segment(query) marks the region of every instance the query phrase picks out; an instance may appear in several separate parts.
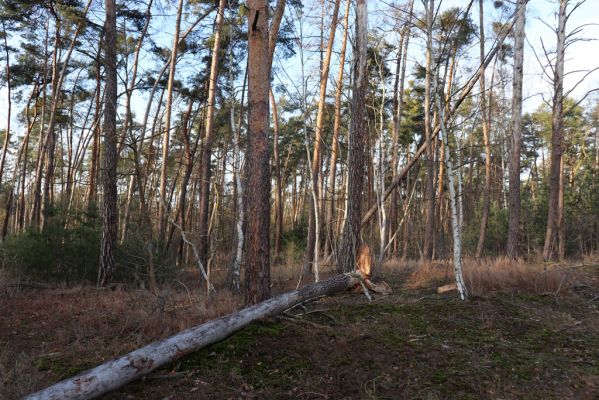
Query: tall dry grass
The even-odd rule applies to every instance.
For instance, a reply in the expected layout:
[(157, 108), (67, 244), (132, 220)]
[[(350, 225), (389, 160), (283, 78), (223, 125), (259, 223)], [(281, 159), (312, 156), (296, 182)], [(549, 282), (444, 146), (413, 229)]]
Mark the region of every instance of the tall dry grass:
[[(514, 261), (507, 258), (482, 259), (481, 260), (465, 259), (463, 263), (463, 272), (466, 285), (470, 294), (476, 296), (486, 295), (495, 292), (525, 293), (536, 294), (558, 294), (567, 291), (577, 274), (577, 269), (570, 266), (549, 265), (537, 263), (531, 263), (520, 260)], [(443, 285), (455, 281), (453, 265), (452, 260), (442, 261), (410, 261), (404, 262), (395, 260), (385, 263), (384, 270), (402, 273), (405, 277), (405, 286), (409, 289), (420, 289)]]
[(65, 377), (103, 362), (118, 355), (124, 354), (158, 339), (162, 339), (182, 330), (229, 313), (243, 306), (243, 298), (222, 290), (208, 299), (196, 291), (188, 292), (180, 288), (166, 288), (155, 294), (148, 291), (99, 290), (89, 286), (66, 290), (14, 289), (0, 294), (0, 399), (16, 399)]

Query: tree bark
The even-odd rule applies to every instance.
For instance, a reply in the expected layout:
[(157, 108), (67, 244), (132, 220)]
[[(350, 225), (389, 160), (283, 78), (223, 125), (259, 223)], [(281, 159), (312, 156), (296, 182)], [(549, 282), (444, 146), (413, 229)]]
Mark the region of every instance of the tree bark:
[(354, 54), (354, 72), (353, 95), (351, 106), (351, 113), (352, 117), (350, 129), (348, 163), (347, 216), (338, 252), (338, 268), (340, 272), (348, 272), (355, 269), (357, 253), (360, 245), (360, 237), (364, 175), (364, 162), (366, 142), (366, 119), (365, 108), (366, 92), (368, 84), (367, 59), (367, 33), (368, 27), (367, 0), (356, 0), (356, 34)]
[(246, 239), (246, 304), (255, 304), (270, 298), (270, 195), (271, 191), (269, 141), (269, 98), (270, 76), (269, 41), (269, 8), (267, 0), (249, 0), (248, 30), (248, 145), (246, 163), (246, 204), (247, 216)]
[(456, 283), (461, 299), (466, 300), (468, 296), (467, 289), (465, 285), (462, 273), (462, 251), (461, 228), (459, 222), (458, 210), (456, 198), (455, 179), (455, 172), (451, 158), (449, 143), (448, 132), (445, 126), (443, 111), (439, 95), (436, 92), (436, 84), (434, 84), (437, 108), (439, 113), (439, 120), (443, 138), (443, 143), (445, 147), (446, 161), (448, 173), (451, 213), (451, 220), (453, 240), (453, 247), (454, 269)]
[(102, 178), (103, 190), (102, 223), (102, 231), (100, 257), (100, 267), (98, 279), (98, 285), (103, 286), (111, 281), (115, 269), (114, 258), (114, 253), (117, 236), (117, 136), (116, 128), (117, 108), (117, 94), (116, 19), (116, 0), (106, 0), (105, 43), (105, 61), (106, 81), (104, 115), (104, 152)]
[(431, 118), (431, 80), (433, 76), (432, 71), (432, 41), (433, 15), (435, 11), (434, 0), (429, 0), (426, 9), (426, 30), (427, 36), (426, 59), (425, 91), (424, 110), (424, 117), (426, 144), (426, 184), (427, 188), (426, 195), (426, 210), (427, 208), (425, 231), (423, 258), (427, 260), (433, 259), (433, 252), (435, 221), (435, 198), (434, 175), (435, 166), (434, 161), (435, 154), (433, 148)]
[(522, 128), (522, 88), (523, 72), (524, 50), (525, 26), (525, 15), (527, 0), (518, 0), (515, 30), (513, 85), (512, 93), (511, 140), (511, 149), (509, 171), (509, 208), (508, 231), (507, 252), (508, 258), (515, 259), (518, 255), (518, 235), (520, 219), (520, 160)]

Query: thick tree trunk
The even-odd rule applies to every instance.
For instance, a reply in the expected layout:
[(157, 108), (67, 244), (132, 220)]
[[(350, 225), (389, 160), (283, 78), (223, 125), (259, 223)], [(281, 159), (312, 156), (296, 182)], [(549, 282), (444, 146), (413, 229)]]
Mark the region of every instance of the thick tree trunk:
[(512, 259), (516, 258), (518, 254), (518, 235), (520, 219), (520, 160), (522, 128), (522, 89), (524, 50), (525, 27), (525, 13), (527, 0), (518, 0), (518, 7), (516, 23), (514, 35), (515, 39), (514, 71), (513, 74), (511, 136), (511, 149), (509, 171), (509, 209), (508, 230), (507, 253), (508, 257)]
[(110, 282), (115, 269), (114, 260), (114, 253), (117, 236), (117, 139), (116, 127), (117, 111), (117, 93), (116, 20), (116, 7), (115, 0), (106, 0), (105, 43), (105, 64), (106, 78), (104, 120), (104, 150), (102, 178), (103, 192), (101, 249), (100, 254), (100, 267), (98, 279), (98, 284), (102, 286)]
[(353, 287), (360, 282), (358, 277), (342, 274), (323, 281), (305, 286), (299, 290), (286, 293), (246, 308), (240, 311), (183, 331), (174, 336), (158, 341), (56, 384), (26, 397), (27, 400), (42, 399), (46, 400), (93, 399), (118, 388), (186, 355), (222, 340), (256, 320), (276, 315), (297, 304), (315, 298), (338, 293)]
[(346, 212), (347, 216), (340, 244), (338, 250), (338, 268), (340, 272), (348, 272), (355, 269), (357, 253), (360, 245), (360, 237), (364, 173), (364, 162), (366, 142), (366, 130), (365, 109), (366, 91), (368, 83), (367, 68), (367, 32), (368, 28), (367, 5), (367, 0), (357, 0), (356, 7), (356, 39), (354, 53), (354, 81), (351, 116), (352, 116), (349, 139), (348, 168), (348, 188), (347, 193), (348, 199)]
[(249, 0), (248, 16), (248, 146), (246, 161), (246, 194), (245, 209), (247, 213), (246, 242), (246, 303), (255, 304), (270, 298), (270, 195), (271, 191), (269, 141), (269, 98), (270, 76), (269, 41), (269, 9), (267, 0)]

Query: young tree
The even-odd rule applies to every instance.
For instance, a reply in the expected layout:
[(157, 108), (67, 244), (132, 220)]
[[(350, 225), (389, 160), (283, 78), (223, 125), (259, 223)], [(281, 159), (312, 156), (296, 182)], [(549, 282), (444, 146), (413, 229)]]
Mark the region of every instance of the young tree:
[(323, 139), (323, 133), (326, 99), (326, 94), (329, 75), (331, 56), (333, 48), (340, 4), (340, 0), (335, 0), (333, 12), (331, 19), (329, 37), (325, 55), (322, 61), (322, 67), (321, 71), (318, 106), (316, 120), (314, 146), (311, 163), (312, 199), (310, 203), (310, 213), (307, 243), (305, 258), (304, 272), (314, 266), (317, 275), (320, 239), (320, 215), (319, 211), (320, 197), (319, 178), (321, 166), (321, 151)]
[(165, 119), (163, 135), (162, 152), (162, 163), (160, 177), (160, 199), (158, 207), (159, 211), (158, 218), (158, 232), (159, 242), (163, 243), (166, 229), (165, 226), (168, 212), (167, 195), (167, 187), (168, 161), (170, 152), (171, 118), (173, 95), (173, 88), (176, 70), (177, 58), (179, 45), (180, 27), (184, 1), (179, 0), (178, 4), (173, 43), (170, 59), (170, 68), (167, 86), (167, 99), (165, 109)]
[(210, 192), (211, 169), (212, 147), (214, 139), (214, 130), (216, 91), (219, 63), (219, 55), (221, 40), (221, 33), (224, 22), (224, 13), (227, 0), (220, 0), (217, 15), (213, 43), (210, 72), (208, 88), (207, 111), (205, 127), (205, 133), (202, 152), (200, 169), (201, 173), (200, 184), (201, 188), (200, 192), (199, 221), (200, 237), (198, 249), (202, 264), (206, 266), (208, 261), (209, 243), (208, 233)]
[(335, 213), (335, 195), (337, 163), (339, 149), (339, 134), (341, 127), (341, 111), (343, 88), (343, 81), (347, 44), (349, 29), (348, 25), (351, 0), (347, 0), (345, 15), (343, 21), (343, 36), (339, 60), (339, 69), (336, 83), (334, 119), (329, 171), (327, 187), (329, 192), (329, 200), (326, 209), (326, 222), (325, 220), (326, 234), (327, 252), (332, 253), (334, 238), (334, 230), (333, 221)]
[(480, 103), (483, 138), (485, 150), (485, 179), (483, 195), (483, 207), (480, 225), (478, 242), (476, 249), (476, 258), (480, 258), (482, 254), (485, 238), (487, 225), (489, 217), (491, 188), (491, 163), (490, 128), (490, 118), (488, 112), (486, 97), (486, 88), (484, 63), (485, 55), (485, 40), (484, 17), (484, 11), (483, 0), (479, 0), (479, 28), (480, 50), (480, 58), (482, 67), (480, 78)]
[(564, 244), (565, 236), (562, 230), (565, 222), (563, 216), (563, 156), (562, 158), (564, 129), (563, 117), (564, 113), (564, 62), (566, 37), (565, 28), (569, 14), (567, 12), (568, 0), (559, 0), (558, 25), (556, 32), (557, 43), (555, 65), (552, 66), (553, 76), (552, 124), (550, 169), (549, 178), (549, 190), (547, 224), (543, 252), (543, 259), (548, 260), (557, 258), (564, 259)]

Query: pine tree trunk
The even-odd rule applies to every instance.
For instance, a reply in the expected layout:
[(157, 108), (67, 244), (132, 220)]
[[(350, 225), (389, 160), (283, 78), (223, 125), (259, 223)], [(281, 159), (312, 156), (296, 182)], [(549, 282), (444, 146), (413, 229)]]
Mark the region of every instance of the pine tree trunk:
[(520, 220), (520, 162), (522, 127), (522, 89), (525, 33), (525, 13), (527, 0), (518, 0), (517, 8), (518, 7), (514, 34), (515, 38), (514, 51), (514, 70), (513, 74), (511, 132), (511, 149), (509, 169), (509, 208), (508, 231), (507, 252), (508, 258), (515, 259), (518, 255), (518, 235)]
[(356, 0), (356, 30), (354, 56), (354, 71), (353, 96), (351, 106), (351, 121), (349, 143), (348, 165), (347, 216), (340, 244), (338, 250), (338, 268), (340, 272), (348, 272), (355, 269), (357, 253), (360, 245), (360, 237), (362, 206), (362, 197), (364, 178), (364, 162), (366, 142), (366, 117), (365, 112), (366, 92), (368, 84), (367, 59), (367, 33), (368, 27), (367, 0)]
[(269, 141), (269, 98), (270, 76), (269, 43), (269, 8), (267, 0), (248, 0), (248, 7), (248, 122), (248, 145), (246, 161), (246, 195), (245, 208), (247, 212), (246, 241), (246, 304), (255, 304), (270, 298), (270, 195), (271, 191)]
[(103, 197), (102, 214), (102, 230), (100, 260), (100, 268), (98, 280), (98, 285), (103, 286), (111, 281), (115, 269), (114, 258), (114, 253), (117, 236), (117, 136), (116, 128), (117, 110), (117, 101), (118, 95), (117, 91), (116, 22), (116, 7), (115, 0), (106, 0), (105, 42), (104, 55), (106, 80), (104, 114), (104, 154), (102, 165), (103, 169), (102, 174)]
[(433, 258), (433, 254), (435, 221), (435, 192), (434, 177), (435, 171), (434, 156), (435, 158), (432, 140), (431, 111), (431, 80), (433, 76), (432, 71), (432, 42), (433, 14), (435, 10), (434, 0), (429, 0), (426, 9), (426, 26), (427, 38), (426, 61), (425, 91), (424, 110), (424, 118), (426, 142), (426, 166), (427, 170), (426, 177), (426, 184), (427, 188), (426, 195), (426, 210), (427, 208), (425, 232), (423, 256), (425, 260), (429, 260)]

